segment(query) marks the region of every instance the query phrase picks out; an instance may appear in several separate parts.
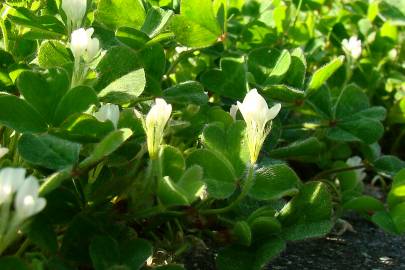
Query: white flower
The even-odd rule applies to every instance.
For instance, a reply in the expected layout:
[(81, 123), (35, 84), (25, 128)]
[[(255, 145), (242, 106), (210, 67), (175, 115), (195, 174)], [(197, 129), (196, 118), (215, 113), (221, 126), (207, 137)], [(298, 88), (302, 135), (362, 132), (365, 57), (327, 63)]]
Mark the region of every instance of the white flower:
[(179, 54), (187, 51), (191, 49), (190, 48), (183, 46), (177, 46), (175, 49), (176, 53), (177, 53)]
[(11, 197), (16, 190), (21, 186), (24, 181), (25, 177), (26, 170), (21, 168), (3, 168), (0, 172), (0, 205)]
[(277, 104), (269, 109), (265, 100), (257, 91), (256, 89), (252, 89), (244, 98), (243, 103), (237, 102), (237, 104), (246, 123), (246, 133), (250, 155), (250, 160), (252, 164), (255, 164), (259, 155), (261, 148), (266, 137), (270, 131), (270, 127), (266, 127), (266, 124), (277, 116), (281, 108), (281, 104)]
[(76, 28), (81, 26), (84, 17), (86, 13), (87, 4), (87, 0), (62, 0), (62, 8), (65, 13), (67, 18), (68, 28), (71, 29), (76, 29)]
[[(146, 133), (147, 139), (147, 145), (149, 154), (152, 160), (153, 159), (157, 158), (161, 143), (162, 143), (164, 132), (165, 127), (170, 117), (172, 111), (172, 107), (169, 103), (168, 105), (165, 100), (160, 98), (156, 98), (155, 103), (151, 108), (147, 115), (145, 120), (143, 121), (143, 125)], [(139, 118), (143, 117), (135, 110), (135, 112)]]
[(83, 27), (72, 32), (71, 37), (71, 41), (70, 48), (77, 62), (81, 58), (88, 63), (92, 61), (98, 54), (100, 50), (100, 46), (98, 38), (91, 38), (94, 32), (93, 28), (84, 29)]
[(395, 61), (398, 55), (398, 51), (394, 48), (395, 49), (391, 49), (388, 53), (388, 56), (391, 61)]
[(1, 144), (0, 146), (0, 159), (4, 156), (9, 152), (9, 149), (7, 148), (1, 147)]
[(230, 112), (229, 112), (234, 121), (236, 120), (237, 110), (238, 112), (238, 106), (233, 104), (230, 108)]
[(46, 204), (46, 199), (38, 197), (39, 187), (38, 181), (34, 176), (29, 176), (23, 183), (19, 188), (16, 195), (14, 204), (17, 220), (22, 221), (38, 213), (43, 210)]
[(116, 129), (117, 129), (118, 121), (119, 121), (120, 113), (119, 106), (114, 104), (106, 103), (107, 104), (103, 104), (98, 111), (93, 114), (99, 121), (104, 122), (108, 120), (112, 122), (115, 128)]
[(345, 39), (342, 42), (342, 47), (346, 54), (351, 56), (353, 59), (357, 59), (361, 56), (362, 48), (362, 42), (356, 36), (352, 36), (349, 40)]
[[(354, 156), (348, 159), (347, 158), (346, 164), (351, 167), (355, 167), (363, 165), (362, 159), (358, 156)], [(365, 168), (359, 168), (361, 169), (357, 169), (354, 171), (356, 174), (356, 178), (359, 182), (363, 180), (366, 177)]]

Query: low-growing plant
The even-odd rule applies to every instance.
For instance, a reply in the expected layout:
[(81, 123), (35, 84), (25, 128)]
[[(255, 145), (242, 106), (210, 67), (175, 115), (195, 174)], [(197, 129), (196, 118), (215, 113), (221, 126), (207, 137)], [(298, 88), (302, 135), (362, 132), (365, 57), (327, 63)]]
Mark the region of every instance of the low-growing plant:
[[(344, 213), (355, 211), (390, 233), (401, 234), (405, 232), (405, 162), (401, 160), (404, 134), (404, 43), (405, 7), (391, 0), (371, 1), (287, 0), (283, 1), (239, 0), (7, 0), (1, 4), (0, 26), (2, 35), (0, 57), (0, 241), (0, 269), (24, 270), (29, 269), (183, 269), (184, 258), (193, 247), (208, 247), (216, 253), (215, 263), (218, 270), (260, 270), (282, 251), (288, 242), (327, 235), (337, 225), (344, 225), (338, 234), (349, 228)], [(366, 192), (364, 187), (373, 184), (389, 192), (386, 202)]]

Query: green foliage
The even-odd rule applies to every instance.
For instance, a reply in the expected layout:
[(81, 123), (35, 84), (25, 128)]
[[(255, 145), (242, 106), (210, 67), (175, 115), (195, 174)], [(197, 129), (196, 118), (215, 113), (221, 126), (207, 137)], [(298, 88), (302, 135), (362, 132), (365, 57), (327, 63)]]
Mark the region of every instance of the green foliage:
[(206, 47), (215, 43), (221, 35), (221, 30), (216, 19), (213, 11), (212, 2), (208, 0), (186, 0), (181, 3), (180, 9), (180, 15), (175, 15), (171, 21), (171, 28), (175, 34), (178, 42), (186, 46), (194, 48)]
[(140, 28), (143, 24), (146, 14), (142, 2), (138, 0), (101, 0), (98, 4), (96, 12), (96, 20), (110, 29), (115, 30), (119, 28), (124, 26)]

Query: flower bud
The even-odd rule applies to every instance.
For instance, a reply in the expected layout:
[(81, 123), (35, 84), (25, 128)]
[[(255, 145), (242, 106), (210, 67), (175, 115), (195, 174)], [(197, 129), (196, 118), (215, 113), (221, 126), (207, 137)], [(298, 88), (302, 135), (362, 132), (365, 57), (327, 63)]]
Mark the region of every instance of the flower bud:
[(391, 49), (388, 53), (388, 57), (391, 61), (395, 61), (398, 55), (398, 51), (394, 48), (395, 49)]
[(252, 164), (255, 164), (258, 158), (261, 148), (266, 137), (270, 131), (270, 127), (267, 127), (267, 123), (276, 117), (279, 112), (281, 108), (281, 104), (277, 104), (269, 109), (265, 100), (257, 91), (256, 89), (252, 89), (244, 98), (243, 103), (237, 102), (238, 107), (246, 123), (246, 130), (247, 142), (250, 154), (250, 160)]
[(16, 190), (21, 186), (25, 178), (25, 176), (26, 170), (21, 168), (3, 168), (0, 172), (0, 205), (11, 197)]
[(99, 121), (104, 122), (108, 120), (112, 122), (116, 130), (117, 128), (120, 115), (120, 111), (118, 105), (107, 103), (105, 104), (103, 104), (98, 111), (93, 114)]
[(88, 63), (92, 61), (96, 57), (100, 50), (100, 46), (98, 38), (91, 38), (94, 32), (93, 28), (84, 29), (83, 27), (72, 32), (71, 37), (71, 42), (70, 47), (75, 58), (77, 61), (81, 58)]
[(67, 19), (68, 28), (72, 30), (77, 28), (81, 26), (84, 17), (86, 13), (87, 4), (87, 0), (63, 0), (62, 3), (62, 8), (66, 15)]
[(350, 56), (354, 59), (358, 59), (361, 55), (362, 51), (362, 42), (356, 36), (352, 36), (349, 40), (345, 39), (342, 42), (342, 47), (346, 54)]
[[(161, 143), (162, 143), (164, 132), (165, 127), (170, 117), (172, 111), (172, 107), (169, 103), (168, 105), (165, 100), (160, 98), (157, 98), (154, 105), (152, 106), (150, 110), (146, 116), (146, 118), (143, 123), (144, 127), (147, 137), (147, 145), (149, 154), (151, 159), (156, 159), (158, 155)], [(136, 110), (135, 112), (139, 118), (141, 116)]]
[(30, 217), (38, 213), (43, 210), (46, 204), (46, 199), (38, 197), (39, 190), (39, 186), (38, 181), (35, 177), (29, 176), (23, 183), (19, 188), (17, 192), (14, 204), (15, 210), (15, 214), (18, 220), (21, 222)]

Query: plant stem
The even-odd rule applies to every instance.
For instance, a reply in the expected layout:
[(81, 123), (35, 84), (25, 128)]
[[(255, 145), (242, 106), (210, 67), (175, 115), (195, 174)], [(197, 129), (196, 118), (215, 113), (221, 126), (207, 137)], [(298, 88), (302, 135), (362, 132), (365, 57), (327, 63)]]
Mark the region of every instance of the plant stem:
[(237, 198), (231, 203), (227, 206), (222, 208), (201, 210), (200, 212), (203, 214), (221, 214), (229, 211), (236, 207), (247, 195), (251, 188), (254, 182), (254, 165), (250, 164), (248, 168), (248, 173), (244, 182), (241, 192)]
[(20, 257), (24, 252), (30, 244), (30, 241), (27, 237), (24, 242), (21, 245), (15, 254), (15, 256)]
[(303, 0), (300, 0), (297, 8), (296, 13), (294, 17), (294, 20), (292, 24), (289, 28), (288, 31), (292, 28), (294, 28), (298, 19), (300, 13)]
[(324, 171), (318, 174), (313, 177), (314, 180), (323, 178), (324, 177), (333, 174), (341, 172), (349, 171), (354, 170), (365, 168), (367, 167), (364, 165), (359, 165), (357, 166), (350, 167), (338, 168), (332, 169)]
[(160, 155), (155, 159), (151, 159), (151, 168), (152, 166), (151, 176), (152, 176), (150, 180), (149, 180), (151, 185), (149, 190), (146, 190), (146, 192), (150, 192), (150, 194), (153, 198), (154, 199), (154, 203), (157, 203), (157, 193), (158, 189), (159, 181), (162, 177), (162, 169)]

